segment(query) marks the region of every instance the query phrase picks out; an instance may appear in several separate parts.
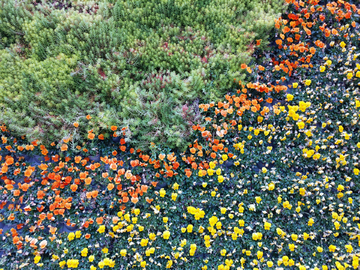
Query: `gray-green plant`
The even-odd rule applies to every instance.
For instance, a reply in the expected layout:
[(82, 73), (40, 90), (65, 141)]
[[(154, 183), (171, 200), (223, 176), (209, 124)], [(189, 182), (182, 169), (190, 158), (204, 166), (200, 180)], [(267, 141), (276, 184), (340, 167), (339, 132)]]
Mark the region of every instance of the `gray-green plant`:
[[(59, 142), (66, 137), (81, 133), (86, 135), (91, 128), (96, 132), (101, 132), (111, 125), (129, 126), (128, 140), (138, 143), (145, 149), (153, 142), (158, 143), (166, 141), (169, 147), (180, 147), (186, 145), (186, 139), (191, 132), (190, 114), (196, 114), (195, 107), (199, 100), (217, 101), (232, 88), (234, 79), (244, 79), (244, 71), (240, 69), (241, 62), (249, 64), (256, 40), (262, 40), (261, 48), (265, 48), (269, 33), (274, 25), (274, 20), (286, 6), (283, 1), (241, 0), (209, 0), (193, 1), (189, 0), (147, 1), (143, 0), (117, 1), (104, 0), (95, 2), (89, 1), (64, 1), (60, 3), (49, 1), (31, 1), (1, 0), (0, 8), (0, 121), (6, 123), (15, 135), (26, 135), (29, 140), (39, 139), (43, 143)], [(166, 72), (173, 82), (164, 87), (147, 87), (143, 84), (150, 76), (161, 77)], [(181, 110), (187, 106), (194, 111), (183, 114)], [(80, 122), (79, 129), (74, 129), (73, 122)], [(91, 122), (85, 118), (89, 113), (92, 117)]]

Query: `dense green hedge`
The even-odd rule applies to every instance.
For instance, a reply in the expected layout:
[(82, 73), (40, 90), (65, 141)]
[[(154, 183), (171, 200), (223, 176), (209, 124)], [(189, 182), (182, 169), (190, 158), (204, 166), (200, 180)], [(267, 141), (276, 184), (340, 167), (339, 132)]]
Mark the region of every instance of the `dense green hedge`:
[[(256, 41), (262, 42), (259, 48), (265, 48), (269, 34), (274, 26), (274, 20), (286, 7), (283, 1), (242, 0), (192, 1), (188, 0), (176, 1), (114, 1), (59, 3), (47, 0), (37, 4), (30, 0), (22, 1), (11, 0), (0, 2), (0, 121), (5, 122), (15, 135), (26, 135), (29, 140), (39, 139), (44, 143), (58, 142), (72, 135), (75, 141), (84, 136), (76, 132), (72, 124), (78, 122), (80, 131), (92, 129), (100, 134), (110, 125), (129, 126), (128, 139), (145, 149), (149, 147), (149, 142), (166, 143), (171, 147), (184, 147), (194, 121), (200, 121), (198, 115), (190, 113), (201, 100), (219, 100), (233, 85), (234, 78), (242, 79), (245, 73), (239, 69), (241, 63), (249, 63)], [(89, 114), (93, 117), (89, 124), (84, 117)]]

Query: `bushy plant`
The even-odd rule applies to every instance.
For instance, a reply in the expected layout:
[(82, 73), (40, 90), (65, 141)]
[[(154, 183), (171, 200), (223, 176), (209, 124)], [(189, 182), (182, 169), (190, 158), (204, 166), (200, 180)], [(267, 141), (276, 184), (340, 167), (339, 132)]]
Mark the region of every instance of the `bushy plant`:
[[(100, 133), (108, 126), (115, 125), (123, 127), (128, 126), (134, 136), (126, 138), (148, 149), (150, 145), (147, 137), (139, 134), (152, 134), (152, 142), (159, 144), (167, 140), (170, 147), (185, 147), (191, 126), (189, 121), (178, 117), (161, 126), (148, 126), (158, 119), (172, 119), (173, 111), (186, 106), (190, 108), (196, 105), (195, 101), (218, 100), (232, 88), (234, 79), (243, 79), (245, 74), (239, 67), (241, 63), (249, 63), (256, 43), (264, 50), (275, 19), (286, 7), (283, 1), (195, 1), (102, 1), (95, 3), (84, 1), (57, 3), (50, 1), (36, 2), (28, 0), (19, 2), (12, 0), (1, 2), (0, 21), (1, 54), (2, 60), (0, 81), (3, 86), (0, 96), (1, 120), (19, 136), (26, 135), (30, 141), (38, 139), (44, 143), (59, 142), (63, 139), (75, 135), (72, 123), (79, 122), (82, 134), (91, 129)], [(169, 87), (165, 94), (175, 102), (160, 110), (144, 111), (144, 108), (131, 108), (128, 104), (141, 104), (140, 96), (150, 100), (157, 95), (155, 87), (139, 94), (137, 89), (142, 88), (141, 82), (154, 75), (158, 77), (167, 70), (174, 74), (186, 85), (192, 98), (185, 93), (174, 95)], [(87, 122), (83, 117), (88, 114), (93, 115), (92, 122)], [(173, 129), (180, 127), (178, 132), (169, 132), (173, 123)], [(134, 117), (141, 122), (131, 121)], [(197, 82), (187, 83), (193, 79)]]

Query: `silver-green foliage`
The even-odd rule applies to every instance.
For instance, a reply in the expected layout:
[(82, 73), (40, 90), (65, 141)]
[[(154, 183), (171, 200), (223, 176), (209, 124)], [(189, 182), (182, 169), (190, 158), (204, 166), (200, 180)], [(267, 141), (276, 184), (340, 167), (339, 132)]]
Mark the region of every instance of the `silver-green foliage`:
[[(156, 0), (152, 1), (138, 0), (99, 1), (96, 7), (93, 2), (78, 1), (71, 6), (67, 0), (61, 10), (49, 0), (35, 5), (32, 1), (1, 0), (0, 5), (0, 121), (5, 122), (18, 135), (26, 135), (31, 139), (40, 139), (44, 144), (59, 140), (75, 132), (72, 123), (78, 121), (82, 131), (93, 129), (98, 132), (111, 125), (129, 126), (131, 140), (145, 148), (152, 142), (167, 143), (169, 147), (179, 147), (185, 144), (193, 122), (188, 119), (194, 112), (182, 113), (183, 107), (193, 110), (198, 100), (217, 101), (229, 90), (234, 79), (243, 79), (244, 75), (240, 69), (240, 63), (249, 63), (255, 39), (262, 39), (265, 47), (267, 37), (274, 24), (274, 20), (285, 7), (283, 1), (244, 0)], [(163, 88), (145, 83), (152, 76), (159, 78), (164, 76), (173, 80)], [(94, 116), (90, 122), (84, 118), (88, 114)]]

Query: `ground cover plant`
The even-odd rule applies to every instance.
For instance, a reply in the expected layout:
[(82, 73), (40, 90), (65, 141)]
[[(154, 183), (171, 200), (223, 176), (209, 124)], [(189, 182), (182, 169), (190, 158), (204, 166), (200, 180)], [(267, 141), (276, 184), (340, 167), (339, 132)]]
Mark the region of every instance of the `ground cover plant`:
[[(110, 135), (105, 131), (109, 126), (127, 127), (126, 140), (135, 143), (144, 150), (149, 148), (151, 142), (164, 143), (173, 148), (186, 147), (192, 125), (201, 121), (197, 106), (204, 100), (220, 100), (232, 85), (234, 79), (244, 78), (244, 72), (238, 68), (241, 63), (249, 63), (255, 46), (263, 41), (260, 47), (265, 48), (270, 33), (274, 27), (274, 21), (285, 8), (284, 1), (243, 0), (239, 1), (218, 0), (214, 1), (205, 0), (197, 1), (184, 0), (154, 1), (58, 1), (7, 0), (0, 2), (0, 81), (2, 86), (0, 90), (0, 121), (6, 122), (16, 136), (26, 135), (29, 140), (39, 140), (46, 145), (71, 137), (73, 142), (86, 138), (86, 131), (92, 129), (98, 134), (105, 133), (105, 137)], [(77, 130), (73, 125), (74, 121), (81, 124)], [(88, 114), (92, 115), (92, 121), (85, 119)]]
[[(151, 144), (151, 151), (143, 152), (124, 140), (126, 129), (112, 126), (108, 129), (118, 137), (106, 140), (92, 130), (87, 131), (88, 141), (72, 149), (71, 139), (65, 140), (59, 149), (55, 144), (47, 146), (13, 136), (4, 122), (1, 135), (1, 216), (7, 225), (1, 230), (3, 255), (0, 266), (27, 269), (167, 269), (358, 269), (360, 252), (359, 223), (359, 157), (360, 141), (358, 130), (360, 101), (359, 94), (360, 79), (359, 50), (359, 6), (341, 0), (329, 3), (310, 1), (289, 1), (289, 13), (274, 22), (278, 31), (275, 37), (276, 47), (262, 64), (249, 67), (244, 63), (240, 68), (247, 71), (247, 83), (236, 81), (239, 87), (222, 101), (199, 104), (206, 123), (193, 124), (194, 140), (185, 151), (177, 151), (158, 144)], [(60, 222), (66, 223), (58, 230)]]

